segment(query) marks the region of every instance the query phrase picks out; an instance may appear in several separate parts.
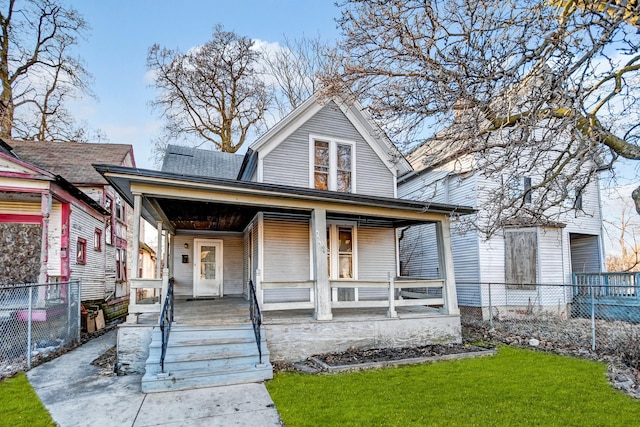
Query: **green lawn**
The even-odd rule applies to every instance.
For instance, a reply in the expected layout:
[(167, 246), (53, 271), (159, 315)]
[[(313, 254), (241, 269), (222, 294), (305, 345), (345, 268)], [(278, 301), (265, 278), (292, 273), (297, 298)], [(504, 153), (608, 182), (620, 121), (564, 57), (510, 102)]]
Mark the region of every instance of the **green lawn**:
[(21, 426), (29, 427), (44, 426), (55, 426), (55, 423), (35, 392), (29, 383), (24, 373), (22, 373), (0, 382), (0, 425), (16, 427)]
[(509, 347), (501, 347), (496, 356), (339, 374), (311, 375), (292, 373), (278, 373), (267, 387), (287, 427), (306, 426), (615, 426), (640, 426), (640, 402), (613, 389), (608, 383), (604, 364), (586, 360)]

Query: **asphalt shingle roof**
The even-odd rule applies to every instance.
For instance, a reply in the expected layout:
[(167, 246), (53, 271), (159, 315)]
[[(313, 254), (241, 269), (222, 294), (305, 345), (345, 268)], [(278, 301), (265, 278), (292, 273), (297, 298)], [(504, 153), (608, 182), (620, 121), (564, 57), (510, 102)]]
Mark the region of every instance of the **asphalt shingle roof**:
[(60, 175), (66, 180), (76, 185), (106, 185), (107, 181), (93, 168), (92, 164), (98, 163), (122, 166), (127, 154), (131, 152), (131, 159), (134, 167), (136, 162), (133, 157), (132, 146), (127, 144), (108, 144), (63, 142), (6, 140), (6, 143), (11, 146), (20, 159), (40, 167), (56, 175)]
[(186, 175), (193, 175), (205, 177), (216, 178), (236, 179), (243, 161), (244, 155), (195, 148), (175, 145), (168, 145), (164, 158), (161, 171), (171, 173)]

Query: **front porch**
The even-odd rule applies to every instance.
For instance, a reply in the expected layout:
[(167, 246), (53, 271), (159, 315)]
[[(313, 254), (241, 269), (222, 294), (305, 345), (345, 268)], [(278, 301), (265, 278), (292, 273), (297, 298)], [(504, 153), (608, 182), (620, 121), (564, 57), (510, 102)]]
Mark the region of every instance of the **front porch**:
[[(444, 314), (438, 308), (419, 305), (409, 305), (396, 307), (397, 317), (389, 317), (387, 307), (337, 308), (333, 310), (333, 319), (329, 321), (314, 320), (314, 309), (301, 309), (268, 311), (263, 313), (263, 328), (270, 359), (294, 361), (302, 360), (311, 355), (346, 350), (351, 347), (372, 348), (413, 346), (439, 343), (460, 342), (461, 334), (459, 316)], [(249, 317), (249, 302), (242, 297), (224, 297), (213, 299), (176, 299), (174, 307), (174, 326), (199, 330), (203, 328), (226, 328), (251, 324)], [(119, 334), (119, 363), (125, 371), (142, 373), (145, 369), (145, 362), (148, 358), (153, 329), (158, 323), (157, 315), (149, 313), (139, 316), (137, 324), (121, 324)]]
[[(200, 360), (208, 353), (224, 359), (224, 348), (213, 350), (199, 346), (206, 341), (218, 341), (216, 328), (236, 330), (238, 337), (226, 336), (228, 340), (243, 340), (248, 326), (254, 328), (256, 338), (253, 343), (268, 360), (300, 360), (314, 354), (345, 350), (351, 347), (397, 347), (461, 341), (461, 334), (454, 279), (449, 222), (452, 212), (470, 213), (471, 209), (404, 200), (249, 182), (242, 182), (109, 167), (103, 174), (122, 196), (134, 205), (133, 235), (139, 235), (141, 217), (158, 226), (158, 257), (166, 268), (155, 279), (131, 278), (130, 316), (119, 332), (118, 359), (131, 370), (156, 371), (164, 358), (165, 347), (171, 347), (174, 326), (193, 348), (181, 351), (189, 358)], [(429, 277), (400, 277), (399, 241), (405, 228), (417, 225), (428, 226), (432, 236), (430, 250), (421, 262), (431, 267)], [(173, 317), (160, 316), (163, 333), (147, 331), (157, 323), (161, 309), (169, 299), (166, 295), (174, 295)], [(262, 311), (262, 327), (249, 323), (250, 300), (253, 312)], [(163, 355), (158, 359), (153, 353), (157, 345), (161, 334)], [(151, 295), (158, 298), (145, 305), (145, 298)], [(131, 269), (137, 273), (137, 260), (134, 256)], [(139, 365), (142, 358), (149, 359), (146, 366)], [(230, 357), (235, 351), (226, 350)]]

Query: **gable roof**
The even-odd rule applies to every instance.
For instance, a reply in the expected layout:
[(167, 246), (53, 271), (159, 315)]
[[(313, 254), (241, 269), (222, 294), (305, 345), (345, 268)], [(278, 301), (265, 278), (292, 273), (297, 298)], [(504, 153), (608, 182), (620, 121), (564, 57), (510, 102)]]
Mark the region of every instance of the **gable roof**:
[(161, 171), (170, 173), (188, 175), (194, 175), (206, 177), (219, 178), (236, 179), (243, 163), (244, 156), (237, 154), (195, 148), (175, 145), (168, 145), (163, 160)]
[[(89, 196), (77, 187), (59, 175), (56, 175), (47, 170), (20, 159), (11, 153), (7, 154), (6, 144), (0, 139), (0, 178), (8, 173), (11, 178), (18, 176), (29, 179), (47, 180), (54, 183), (77, 199), (85, 203), (102, 215), (108, 215), (111, 213)], [(12, 151), (9, 146), (9, 152)]]
[(275, 148), (304, 123), (324, 107), (327, 103), (332, 101), (339, 107), (346, 117), (394, 175), (401, 175), (412, 170), (411, 166), (398, 149), (379, 126), (374, 122), (361, 104), (347, 98), (334, 97), (330, 99), (321, 98), (320, 93), (316, 92), (304, 102), (272, 127), (248, 147), (252, 150), (257, 151), (262, 158)]
[(93, 168), (92, 163), (112, 164), (122, 166), (128, 154), (131, 156), (131, 163), (135, 166), (132, 146), (127, 144), (108, 144), (65, 142), (5, 140), (5, 144), (10, 147), (17, 158), (47, 170), (55, 175), (61, 176), (67, 181), (77, 185), (106, 185), (107, 181)]

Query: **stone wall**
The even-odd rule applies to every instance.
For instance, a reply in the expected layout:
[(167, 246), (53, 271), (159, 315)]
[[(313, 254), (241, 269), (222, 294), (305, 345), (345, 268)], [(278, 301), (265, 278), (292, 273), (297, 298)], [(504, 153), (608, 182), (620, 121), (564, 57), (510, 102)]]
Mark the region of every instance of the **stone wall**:
[(42, 226), (39, 224), (0, 223), (0, 265), (2, 265), (2, 269), (0, 269), (0, 284), (35, 283), (38, 281), (40, 266)]

